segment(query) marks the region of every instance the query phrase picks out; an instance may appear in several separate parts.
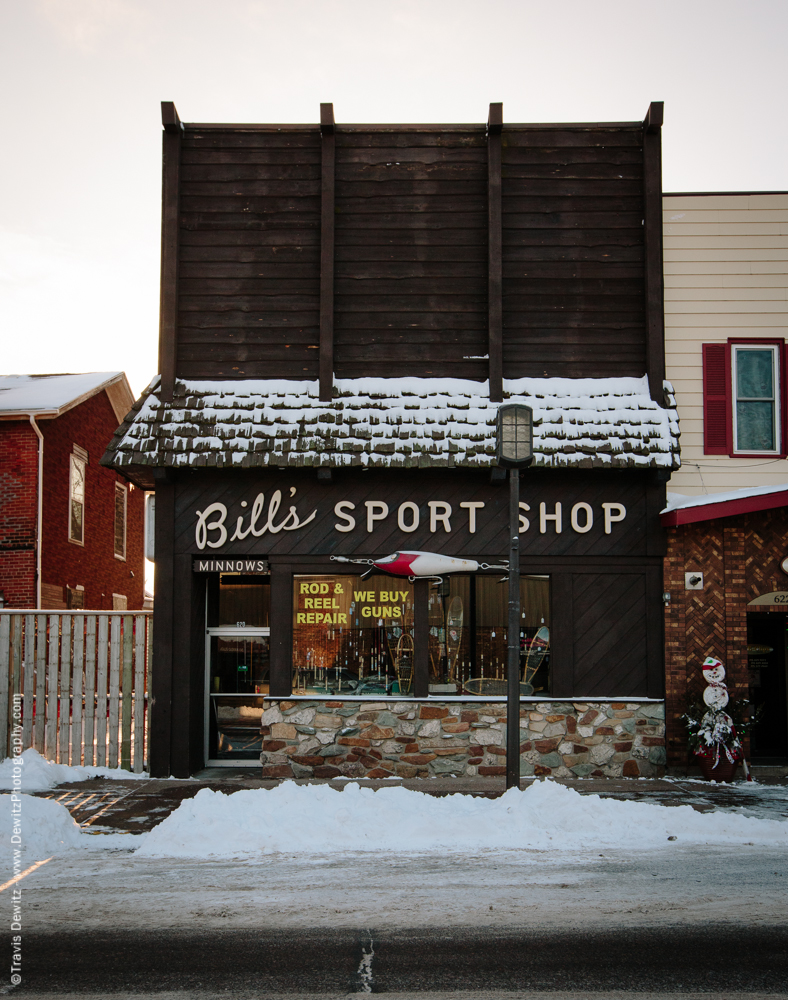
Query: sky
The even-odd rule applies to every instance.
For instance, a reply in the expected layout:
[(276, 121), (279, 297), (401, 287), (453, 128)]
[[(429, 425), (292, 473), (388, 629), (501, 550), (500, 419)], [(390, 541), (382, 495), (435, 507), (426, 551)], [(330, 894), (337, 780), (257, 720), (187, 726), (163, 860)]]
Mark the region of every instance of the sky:
[(788, 190), (788, 130), (784, 127), (787, 74), (788, 3), (784, 0), (588, 0), (213, 0), (0, 0), (0, 99), (6, 138), (0, 164), (0, 322), (3, 374), (125, 370), (137, 395), (157, 372), (161, 159), (160, 100), (172, 100), (186, 122), (318, 122), (320, 101), (333, 101), (337, 122), (484, 122), (491, 101), (503, 101), (505, 122), (640, 121), (652, 100), (665, 100), (663, 186), (666, 191)]

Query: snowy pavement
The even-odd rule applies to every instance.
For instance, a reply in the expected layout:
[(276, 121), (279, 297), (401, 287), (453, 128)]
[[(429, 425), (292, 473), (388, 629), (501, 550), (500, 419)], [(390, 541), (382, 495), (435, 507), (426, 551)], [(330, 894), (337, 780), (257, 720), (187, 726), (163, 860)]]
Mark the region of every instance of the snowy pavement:
[(153, 930), (300, 929), (453, 927), (485, 929), (518, 926), (619, 928), (700, 923), (757, 927), (788, 926), (788, 871), (785, 848), (700, 846), (680, 847), (672, 844), (661, 851), (638, 852), (615, 850), (552, 854), (548, 851), (480, 851), (473, 854), (337, 853), (320, 855), (280, 854), (242, 860), (150, 858), (123, 851), (63, 853), (25, 880), (26, 931), (45, 932), (62, 921), (83, 931), (148, 929)]
[[(627, 990), (643, 995), (788, 996), (788, 790), (784, 784), (715, 786), (693, 781), (599, 783), (609, 793), (602, 798), (586, 783), (537, 782), (523, 792), (475, 788), (476, 795), (446, 795), (458, 786), (433, 784), (434, 796), (384, 784), (307, 785), (288, 782), (271, 789), (243, 779), (221, 783), (188, 781), (108, 781), (98, 778), (23, 797), (23, 807), (35, 824), (32, 852), (52, 858), (22, 879), (26, 976), (17, 995), (100, 996), (126, 988), (130, 996), (189, 997), (345, 996), (371, 991), (397, 996), (506, 997), (533, 1000), (542, 989), (558, 1000), (595, 994), (631, 1000)], [(149, 831), (90, 836), (98, 829)], [(10, 892), (0, 902), (10, 912)], [(81, 830), (63, 805), (70, 804)]]

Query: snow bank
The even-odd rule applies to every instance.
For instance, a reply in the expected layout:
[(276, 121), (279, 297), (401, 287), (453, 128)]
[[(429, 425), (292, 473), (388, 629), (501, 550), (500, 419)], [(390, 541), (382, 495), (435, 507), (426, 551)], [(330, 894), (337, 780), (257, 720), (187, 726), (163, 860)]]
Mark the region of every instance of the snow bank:
[[(19, 758), (7, 758), (0, 763), (0, 791), (12, 791), (33, 792), (50, 790), (61, 784), (87, 780), (98, 777), (117, 779), (146, 779), (150, 776), (146, 773), (136, 773), (121, 769), (93, 766), (72, 766), (54, 763), (44, 758), (33, 748), (26, 750)], [(14, 786), (15, 771), (18, 767), (22, 772), (16, 776), (21, 779), (21, 786)]]
[[(56, 800), (20, 794), (1, 794), (0, 799), (0, 883), (18, 873), (20, 869), (35, 861), (45, 859), (65, 851), (119, 848), (128, 850), (140, 843), (147, 834), (89, 834), (82, 831), (65, 806)], [(15, 850), (21, 850), (21, 857), (16, 865), (13, 864)]]
[(325, 785), (284, 784), (272, 789), (243, 790), (230, 795), (203, 788), (150, 832), (136, 854), (153, 857), (209, 857), (281, 852), (310, 854), (355, 851), (396, 852), (446, 851), (463, 852), (490, 849), (527, 849), (565, 851), (618, 847), (635, 850), (666, 846), (669, 836), (681, 843), (736, 844), (746, 842), (788, 846), (788, 823), (717, 812), (700, 814), (689, 806), (671, 807), (584, 795), (552, 781), (541, 781), (522, 791), (514, 789), (494, 800), (457, 794), (441, 798), (399, 787), (376, 789), (349, 784), (340, 792)]
[[(66, 850), (80, 847), (82, 840), (86, 839), (66, 808), (61, 804), (53, 800), (21, 795), (13, 797), (18, 811), (12, 810), (12, 795), (0, 795), (0, 813), (3, 835), (0, 839), (0, 855), (5, 863), (5, 878), (11, 877), (7, 864), (15, 849), (21, 849), (23, 861), (27, 864)], [(15, 841), (11, 839), (17, 831), (19, 839)]]

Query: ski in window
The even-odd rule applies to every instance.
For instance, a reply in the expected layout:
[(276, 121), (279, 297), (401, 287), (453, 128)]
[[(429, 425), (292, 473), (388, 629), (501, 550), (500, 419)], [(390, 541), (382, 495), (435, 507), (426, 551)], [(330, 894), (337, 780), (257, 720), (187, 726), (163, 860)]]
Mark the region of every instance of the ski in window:
[(748, 454), (774, 454), (780, 451), (779, 429), (778, 366), (777, 347), (768, 345), (733, 346), (732, 373), (734, 402), (733, 411), (733, 426), (734, 452)]

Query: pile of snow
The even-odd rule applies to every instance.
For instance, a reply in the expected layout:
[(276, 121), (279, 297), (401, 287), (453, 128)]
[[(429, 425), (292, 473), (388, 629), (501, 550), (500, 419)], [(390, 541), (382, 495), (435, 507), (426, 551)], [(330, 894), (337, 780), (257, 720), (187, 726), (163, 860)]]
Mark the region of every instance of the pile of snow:
[(61, 784), (83, 781), (98, 777), (116, 779), (146, 779), (150, 776), (146, 772), (136, 773), (121, 769), (93, 766), (72, 766), (54, 763), (41, 756), (35, 749), (30, 748), (16, 758), (7, 758), (0, 763), (0, 790), (7, 791), (38, 792), (50, 790)]
[(0, 814), (3, 834), (0, 838), (0, 856), (6, 864), (3, 869), (10, 875), (7, 863), (13, 856), (14, 850), (21, 850), (24, 865), (66, 850), (79, 848), (86, 837), (65, 807), (57, 801), (24, 795), (0, 795)]
[[(8, 879), (32, 862), (49, 858), (65, 851), (107, 849), (131, 849), (140, 843), (147, 834), (103, 834), (95, 835), (83, 832), (62, 803), (53, 799), (19, 794), (1, 794), (0, 799), (0, 862)], [(16, 850), (22, 853), (18, 856), (14, 855)]]
[(203, 788), (149, 833), (136, 854), (151, 857), (202, 857), (302, 851), (306, 854), (355, 851), (400, 852), (444, 851), (465, 852), (489, 849), (584, 850), (599, 847), (637, 849), (663, 848), (671, 836), (681, 843), (737, 844), (746, 842), (788, 846), (788, 823), (717, 812), (700, 814), (689, 806), (670, 807), (584, 795), (552, 781), (541, 781), (522, 791), (513, 788), (496, 800), (456, 794), (442, 798), (397, 786), (376, 790), (351, 783), (340, 792), (326, 785), (300, 785), (286, 782), (273, 789), (243, 790), (230, 795)]

